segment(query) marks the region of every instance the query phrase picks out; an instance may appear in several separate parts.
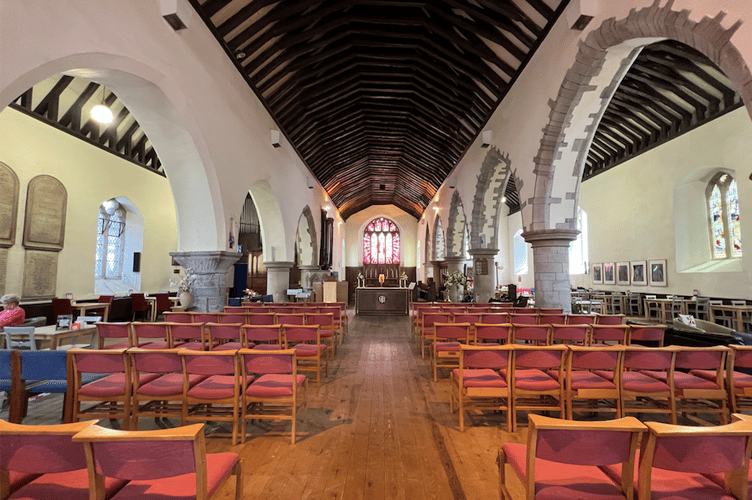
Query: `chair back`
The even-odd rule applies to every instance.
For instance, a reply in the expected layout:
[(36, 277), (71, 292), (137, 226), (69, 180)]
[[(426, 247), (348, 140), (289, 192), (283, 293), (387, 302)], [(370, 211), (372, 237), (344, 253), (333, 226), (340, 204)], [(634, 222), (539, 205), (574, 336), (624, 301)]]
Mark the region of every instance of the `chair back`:
[(673, 370), (673, 365), (675, 350), (670, 348), (650, 348), (639, 346), (626, 346), (623, 363), (624, 370), (641, 370), (664, 371), (669, 371)]
[(133, 312), (143, 312), (149, 310), (149, 306), (143, 293), (131, 293), (132, 309)]
[(480, 320), (480, 315), (478, 314), (462, 313), (452, 314), (452, 321), (455, 323), (468, 323), (472, 325), (477, 324)]
[(512, 342), (523, 341), (532, 341), (547, 344), (549, 337), (548, 335), (549, 331), (549, 327), (545, 325), (538, 325), (518, 324), (512, 323)]
[(186, 350), (179, 349), (178, 353), (182, 361), (184, 374), (210, 375), (230, 375), (237, 374), (236, 365), (235, 351), (200, 351)]
[(471, 325), (468, 323), (434, 323), (435, 331), (435, 339), (438, 340), (467, 342), (470, 334)]
[(589, 343), (589, 337), (590, 325), (570, 325), (558, 324), (551, 326), (551, 341), (554, 343), (560, 342), (565, 343), (578, 343), (583, 345)]
[(563, 309), (561, 308), (540, 308), (539, 311), (540, 314), (551, 314), (560, 315), (564, 313)]
[(96, 420), (66, 424), (35, 426), (15, 424), (0, 420), (0, 450), (0, 468), (28, 474), (41, 474), (69, 472), (86, 468), (86, 458), (83, 445), (72, 442), (72, 436), (85, 428), (95, 424)]
[(570, 373), (574, 370), (603, 370), (612, 371), (616, 370), (619, 366), (621, 354), (625, 349), (621, 346), (607, 346), (599, 347), (577, 346), (569, 346), (569, 353), (567, 363), (567, 372)]
[(569, 314), (571, 315), (567, 315), (567, 319), (566, 324), (573, 325), (584, 324), (591, 325), (595, 323), (596, 315), (573, 315)]
[(218, 323), (218, 315), (215, 313), (191, 313), (193, 323)]
[(97, 373), (101, 374), (124, 373), (128, 367), (126, 363), (124, 355), (125, 349), (98, 350), (72, 349), (67, 352), (69, 361), (72, 361), (72, 365), (76, 373)]
[(630, 325), (628, 341), (630, 344), (634, 342), (657, 342), (659, 346), (663, 346), (665, 334), (665, 326), (652, 326)]
[(18, 356), (18, 351), (14, 351), (9, 349), (2, 349), (0, 352), (0, 387), (2, 387), (0, 391), (6, 391), (10, 385), (10, 381), (12, 377), (13, 371), (14, 358)]
[(319, 332), (319, 325), (283, 325), (284, 336), (287, 342), (307, 342), (320, 343)]
[(602, 325), (620, 325), (623, 323), (624, 315), (620, 314), (614, 315), (597, 315), (596, 318), (595, 324)]
[(514, 314), (510, 316), (509, 322), (513, 324), (521, 324), (536, 325), (538, 321), (538, 317), (537, 314)]
[(256, 325), (271, 325), (275, 324), (275, 313), (255, 312), (255, 311), (249, 313), (247, 317), (247, 324)]
[(217, 315), (220, 323), (233, 323), (247, 324), (247, 315), (244, 313), (239, 313), (234, 312), (230, 313), (221, 313)]
[(191, 313), (183, 312), (164, 312), (164, 317), (165, 321), (173, 323), (191, 323), (193, 322)]
[(278, 351), (244, 350), (240, 353), (242, 361), (246, 374), (289, 374), (295, 372), (296, 360), (295, 349), (287, 349)]
[(540, 314), (538, 324), (543, 325), (553, 325), (555, 324), (560, 325), (564, 325), (566, 322), (566, 316), (562, 314)]
[(100, 303), (104, 303), (111, 304), (115, 296), (111, 295), (100, 295), (97, 302)]
[(629, 326), (625, 325), (591, 325), (591, 343), (596, 344), (594, 343), (616, 342), (622, 345), (627, 345)]
[(496, 342), (509, 343), (512, 325), (510, 324), (491, 324), (477, 323), (475, 326), (475, 333), (476, 341), (492, 341)]
[(686, 347), (688, 348), (678, 348), (675, 360), (675, 368), (685, 370), (711, 370), (720, 371), (725, 365), (728, 348), (721, 346), (698, 348)]
[(509, 323), (509, 315), (506, 313), (489, 313), (487, 314), (482, 314), (480, 318), (480, 322), (486, 324), (502, 324)]
[(67, 298), (52, 298), (52, 304), (53, 312), (54, 316), (67, 315), (72, 315), (73, 313), (71, 304), (71, 300)]
[(132, 365), (138, 372), (155, 373), (173, 373), (182, 371), (182, 362), (177, 349), (159, 350), (155, 350), (132, 348), (127, 351), (132, 361)]
[(326, 307), (321, 307), (317, 310), (321, 313), (332, 313), (335, 323), (340, 321), (342, 314), (342, 309), (338, 306), (328, 306)]
[(282, 325), (243, 325), (244, 339), (244, 346), (249, 342), (269, 342), (276, 343), (281, 345), (283, 343), (282, 330)]
[(305, 324), (310, 325), (319, 325), (323, 328), (331, 329), (335, 324), (335, 320), (333, 317), (332, 313), (305, 313)]
[(435, 323), (449, 323), (451, 317), (449, 314), (435, 313), (425, 314), (423, 317), (423, 328), (433, 328)]
[(241, 331), (242, 323), (236, 323), (232, 324), (228, 323), (207, 323), (203, 326), (207, 334), (210, 345), (215, 340), (222, 340), (240, 342), (241, 338)]
[(562, 372), (567, 347), (562, 345), (552, 346), (543, 346), (515, 345), (514, 366), (518, 368), (548, 370), (558, 369)]
[(468, 314), (476, 314), (476, 315), (488, 313), (490, 308), (481, 306), (475, 307), (468, 306), (466, 310)]
[(203, 338), (203, 324), (197, 323), (169, 323), (170, 335), (174, 343), (177, 340), (201, 341)]
[(67, 380), (67, 355), (66, 351), (60, 350), (36, 350), (34, 351), (23, 351), (20, 353), (21, 363), (21, 379), (27, 382), (35, 381), (48, 380), (64, 381)]
[(14, 348), (18, 349), (23, 348), (27, 348), (31, 350), (37, 350), (34, 333), (36, 327), (32, 326), (17, 326), (13, 327), (7, 326), (3, 328), (6, 339), (6, 348)]
[(131, 326), (134, 344), (138, 344), (138, 340), (141, 338), (156, 339), (160, 339), (169, 342), (169, 328), (168, 323), (152, 323), (132, 322)]
[(472, 346), (460, 345), (461, 352), (460, 365), (461, 369), (469, 368), (478, 369), (490, 369), (497, 370), (507, 368), (510, 364), (513, 354), (513, 346), (509, 345), (501, 346)]
[(170, 303), (169, 293), (165, 292), (162, 292), (155, 294), (156, 300), (156, 313), (159, 314), (168, 311), (170, 311), (171, 307), (171, 301)]
[(292, 325), (305, 325), (305, 314), (281, 313), (277, 313), (275, 316), (275, 324)]
[(735, 367), (744, 368), (752, 368), (752, 347), (748, 346), (741, 346), (729, 345), (731, 352), (729, 356), (729, 364), (731, 373)]

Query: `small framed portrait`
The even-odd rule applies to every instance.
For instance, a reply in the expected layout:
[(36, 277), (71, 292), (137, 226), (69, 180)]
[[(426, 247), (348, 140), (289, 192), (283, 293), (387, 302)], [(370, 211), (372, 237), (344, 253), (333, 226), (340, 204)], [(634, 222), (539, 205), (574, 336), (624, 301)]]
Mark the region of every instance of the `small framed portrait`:
[(603, 263), (592, 264), (592, 284), (603, 284)]
[(56, 322), (56, 330), (67, 330), (71, 329), (71, 327), (73, 320), (73, 315), (58, 315)]
[(667, 285), (666, 263), (667, 263), (666, 259), (660, 259), (658, 260), (650, 260), (649, 262), (648, 277), (650, 286), (659, 286), (666, 287)]
[(630, 285), (630, 262), (618, 262), (616, 265), (616, 280), (618, 285)]
[(643, 261), (630, 261), (631, 269), (631, 275), (632, 285), (639, 286), (647, 286), (647, 262), (643, 260)]
[(615, 265), (614, 263), (603, 263), (603, 284), (616, 284)]

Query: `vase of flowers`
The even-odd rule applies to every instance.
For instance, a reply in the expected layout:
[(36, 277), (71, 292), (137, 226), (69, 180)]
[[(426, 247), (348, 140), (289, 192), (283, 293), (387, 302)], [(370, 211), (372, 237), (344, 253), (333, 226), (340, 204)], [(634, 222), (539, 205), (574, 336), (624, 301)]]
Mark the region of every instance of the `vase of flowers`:
[(193, 286), (197, 276), (190, 270), (186, 269), (186, 274), (176, 284), (178, 289), (180, 302), (181, 306), (185, 308), (190, 307), (193, 302)]
[(400, 287), (404, 288), (407, 287), (407, 283), (408, 277), (406, 273), (406, 272), (403, 271), (399, 279), (400, 283)]
[(447, 290), (448, 296), (451, 302), (461, 302), (464, 295), (464, 290), (468, 283), (468, 279), (461, 271), (454, 271), (448, 275), (445, 282)]

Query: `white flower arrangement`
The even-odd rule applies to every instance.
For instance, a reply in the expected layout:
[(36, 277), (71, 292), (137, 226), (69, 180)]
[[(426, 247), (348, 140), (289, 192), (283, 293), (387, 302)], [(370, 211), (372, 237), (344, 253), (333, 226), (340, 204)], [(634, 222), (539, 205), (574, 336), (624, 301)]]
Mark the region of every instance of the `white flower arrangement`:
[(468, 279), (462, 272), (458, 271), (454, 271), (448, 275), (445, 282), (447, 286), (452, 286), (459, 285), (464, 288), (468, 285)]
[(171, 283), (172, 286), (177, 286), (180, 293), (186, 292), (191, 293), (192, 291), (193, 285), (197, 277), (190, 269), (186, 269), (186, 274), (176, 283)]

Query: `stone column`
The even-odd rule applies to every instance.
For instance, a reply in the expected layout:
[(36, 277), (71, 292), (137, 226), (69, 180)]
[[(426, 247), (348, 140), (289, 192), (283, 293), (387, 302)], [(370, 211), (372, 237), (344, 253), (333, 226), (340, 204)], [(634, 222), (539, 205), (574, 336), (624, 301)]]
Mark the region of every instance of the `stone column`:
[(447, 265), (447, 273), (450, 274), (455, 271), (464, 272), (464, 264), (466, 261), (464, 257), (458, 256), (448, 256), (443, 260)]
[(432, 265), (434, 282), (436, 283), (437, 289), (441, 286), (441, 264), (445, 261), (439, 260), (433, 260), (429, 262)]
[(314, 265), (299, 265), (298, 267), (301, 273), (301, 286), (305, 289), (312, 289), (312, 278), (315, 272), (321, 272), (320, 266)]
[(294, 263), (289, 261), (274, 261), (263, 263), (267, 271), (267, 294), (273, 295), (274, 302), (285, 302), (287, 299), (287, 294), (286, 292), (289, 287), (289, 272)]
[(569, 248), (570, 242), (576, 239), (580, 231), (571, 229), (551, 229), (523, 232), (522, 237), (532, 245), (535, 277), (535, 307), (556, 308), (563, 308), (565, 313), (571, 313), (571, 292), (569, 272)]
[(170, 254), (180, 266), (196, 275), (193, 288), (194, 305), (197, 312), (222, 312), (226, 301), (226, 276), (231, 266), (240, 258), (241, 254), (236, 252), (218, 251), (199, 251), (197, 252), (171, 252)]
[[(500, 249), (490, 248), (479, 248), (477, 249), (471, 249), (468, 251), (473, 258), (474, 280), (474, 294), (476, 303), (486, 303), (490, 298), (494, 296), (496, 289), (496, 270), (494, 264), (494, 258), (498, 253)], [(485, 260), (485, 265), (481, 262)]]

